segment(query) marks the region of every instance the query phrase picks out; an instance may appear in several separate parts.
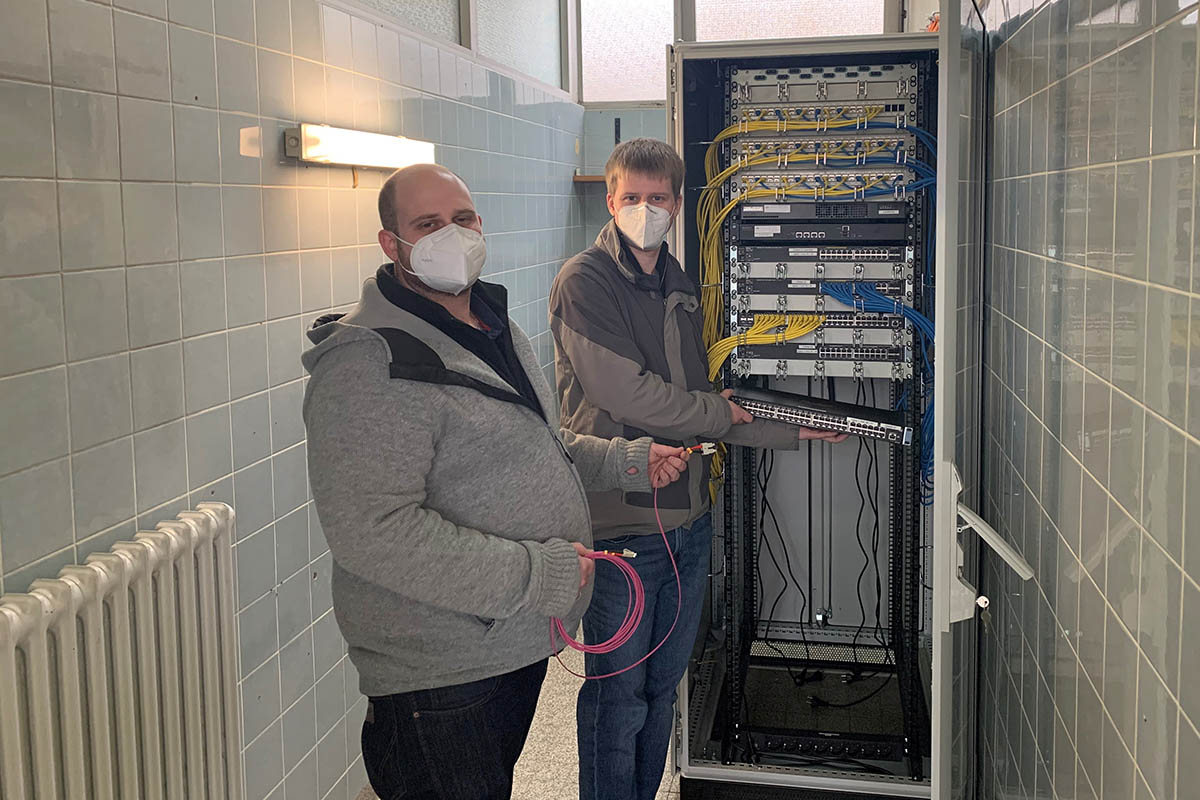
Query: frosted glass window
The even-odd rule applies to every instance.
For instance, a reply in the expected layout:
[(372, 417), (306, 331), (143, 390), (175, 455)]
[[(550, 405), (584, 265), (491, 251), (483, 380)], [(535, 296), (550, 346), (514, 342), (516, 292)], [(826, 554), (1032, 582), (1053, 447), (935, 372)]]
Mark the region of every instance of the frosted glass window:
[(476, 0), (476, 30), (479, 54), (546, 83), (558, 87), (562, 87), (561, 10), (559, 0)]
[(696, 14), (696, 33), (698, 41), (719, 41), (880, 34), (884, 31), (884, 0), (739, 0), (695, 0)]
[(460, 32), (460, 0), (356, 0), (362, 5), (393, 18), (401, 23), (439, 39), (457, 44), (461, 43)]
[(666, 94), (666, 47), (674, 40), (673, 0), (581, 0), (582, 100), (588, 102), (664, 101)]

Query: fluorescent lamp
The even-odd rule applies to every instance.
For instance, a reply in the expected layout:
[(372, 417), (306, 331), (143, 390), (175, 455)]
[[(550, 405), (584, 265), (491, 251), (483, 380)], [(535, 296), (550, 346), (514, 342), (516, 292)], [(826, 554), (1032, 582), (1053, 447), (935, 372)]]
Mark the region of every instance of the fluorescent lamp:
[(396, 169), (420, 163), (435, 163), (435, 144), (407, 138), (313, 124), (302, 123), (299, 127), (284, 130), (285, 155), (307, 162)]

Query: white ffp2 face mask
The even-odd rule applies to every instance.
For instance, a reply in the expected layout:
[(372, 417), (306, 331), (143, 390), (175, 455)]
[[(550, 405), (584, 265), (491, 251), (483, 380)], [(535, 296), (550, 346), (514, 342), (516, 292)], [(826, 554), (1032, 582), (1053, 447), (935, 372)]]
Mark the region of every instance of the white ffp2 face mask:
[(480, 276), (486, 257), (486, 246), (484, 238), (479, 232), (456, 224), (450, 224), (412, 243), (392, 234), (397, 240), (411, 247), (410, 261), (411, 269), (405, 269), (432, 289), (441, 292), (456, 295), (460, 294), (472, 285)]
[(646, 203), (621, 207), (617, 212), (616, 224), (621, 233), (625, 235), (633, 246), (643, 250), (651, 250), (661, 245), (671, 226), (673, 217), (672, 213), (660, 207)]

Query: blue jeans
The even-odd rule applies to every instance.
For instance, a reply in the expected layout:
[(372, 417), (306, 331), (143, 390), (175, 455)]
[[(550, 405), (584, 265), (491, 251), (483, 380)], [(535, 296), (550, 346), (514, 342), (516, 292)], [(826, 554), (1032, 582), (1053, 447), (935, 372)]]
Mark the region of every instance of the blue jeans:
[(513, 672), (465, 684), (370, 699), (362, 734), (362, 751), (369, 780), (377, 796), (383, 800), (509, 800), (512, 792), (513, 772), (531, 725), (548, 662), (543, 660)]
[[(712, 533), (711, 516), (707, 514), (690, 525), (666, 531), (679, 570), (682, 592), (678, 623), (673, 633), (657, 652), (639, 666), (615, 677), (585, 681), (577, 699), (577, 718), (581, 800), (653, 800), (661, 782), (672, 729), (677, 686), (685, 672), (696, 637), (708, 581)], [(599, 675), (615, 672), (638, 660), (663, 639), (675, 618), (677, 599), (675, 578), (662, 536), (657, 531), (651, 535), (638, 535), (594, 542), (594, 550), (634, 550), (638, 556), (632, 560), (646, 591), (645, 617), (632, 639), (613, 654), (585, 656), (586, 674)], [(628, 605), (628, 588), (622, 575), (610, 565), (597, 564), (592, 601), (582, 620), (585, 642), (594, 643), (610, 639), (622, 622)]]

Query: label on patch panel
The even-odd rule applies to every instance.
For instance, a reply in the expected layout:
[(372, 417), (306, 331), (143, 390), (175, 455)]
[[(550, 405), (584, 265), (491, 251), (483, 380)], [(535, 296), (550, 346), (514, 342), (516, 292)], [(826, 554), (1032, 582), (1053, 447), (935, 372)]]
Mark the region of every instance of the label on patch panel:
[(781, 227), (778, 225), (754, 225), (754, 237), (768, 237), (778, 235), (781, 233)]

